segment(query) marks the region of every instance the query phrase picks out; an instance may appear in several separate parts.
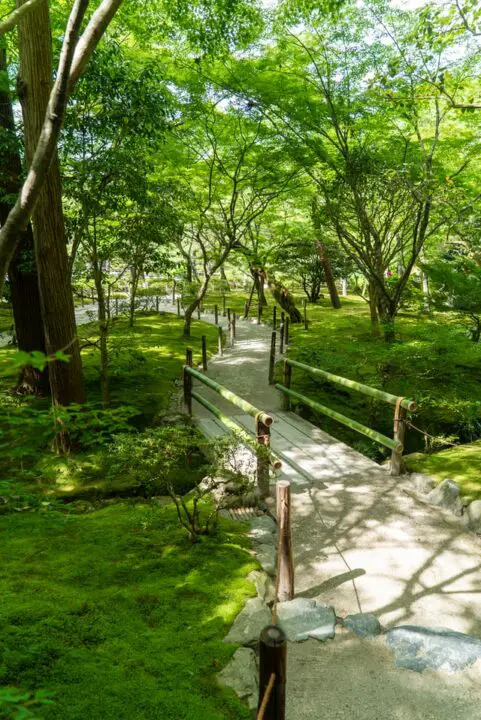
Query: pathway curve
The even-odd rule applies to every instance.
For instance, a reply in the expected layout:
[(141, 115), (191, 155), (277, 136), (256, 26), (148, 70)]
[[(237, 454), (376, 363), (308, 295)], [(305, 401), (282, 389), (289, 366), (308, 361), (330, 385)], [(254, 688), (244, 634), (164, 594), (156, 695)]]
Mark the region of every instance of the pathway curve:
[[(392, 478), (386, 470), (294, 414), (280, 411), (279, 393), (267, 384), (271, 327), (238, 320), (236, 344), (209, 362), (208, 375), (262, 409), (275, 415), (271, 438), (272, 448), (283, 460), (283, 477), (291, 481), (296, 584), (296, 596), (314, 598), (334, 606), (338, 617), (361, 612), (375, 614), (384, 627), (406, 624), (448, 628), (481, 637), (481, 541), (465, 531), (457, 518), (413, 499), (403, 478)], [(361, 641), (342, 630), (337, 641), (324, 644), (311, 640), (288, 647), (288, 720), (342, 719), (359, 720), (434, 720), (456, 716), (457, 720), (473, 720), (481, 715), (480, 663), (467, 672), (446, 675), (427, 670), (421, 675), (394, 667), (392, 654), (380, 640)], [(252, 418), (240, 415), (234, 406), (199, 384), (198, 390), (236, 420), (253, 430)], [(207, 410), (195, 403), (194, 410), (204, 431), (214, 436), (223, 431)], [(202, 319), (213, 323), (211, 314), (204, 314)]]

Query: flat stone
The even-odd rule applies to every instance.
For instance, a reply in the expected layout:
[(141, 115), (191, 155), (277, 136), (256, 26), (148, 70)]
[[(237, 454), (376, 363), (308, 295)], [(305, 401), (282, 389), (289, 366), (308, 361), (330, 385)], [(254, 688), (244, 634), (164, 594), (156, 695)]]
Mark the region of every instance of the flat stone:
[(270, 623), (271, 619), (271, 615), (265, 603), (259, 598), (253, 598), (248, 600), (244, 608), (237, 617), (229, 632), (225, 638), (225, 642), (237, 643), (243, 645), (254, 645), (258, 642), (260, 633), (264, 627)]
[(254, 545), (276, 545), (276, 536), (268, 530), (257, 528), (252, 530), (248, 534), (252, 541)]
[(445, 508), (457, 515), (462, 515), (463, 504), (460, 495), (460, 490), (458, 486), (454, 481), (446, 479), (429, 493), (426, 498), (429, 503), (437, 506)]
[(288, 640), (294, 642), (306, 640), (310, 637), (316, 639), (323, 640), (334, 637), (336, 620), (333, 608), (322, 604), (315, 600), (304, 598), (299, 598), (277, 604), (277, 611), (278, 623), (285, 633)]
[(481, 533), (481, 500), (475, 500), (469, 504), (467, 508), (466, 513), (468, 520), (468, 527), (472, 530), (478, 533)]
[(431, 492), (436, 486), (436, 481), (432, 477), (425, 475), (421, 473), (412, 473), (409, 477), (410, 482), (412, 483), (417, 491), (423, 494), (427, 494)]
[(251, 710), (257, 708), (259, 687), (258, 682), (258, 671), (255, 652), (250, 649), (242, 647), (236, 650), (229, 663), (217, 676), (218, 680), (221, 685), (229, 687), (233, 689), (240, 699), (246, 702)]
[(275, 521), (268, 515), (263, 515), (261, 516), (255, 516), (251, 521), (251, 531), (263, 531), (272, 533), (276, 533), (277, 529), (277, 525)]
[(356, 614), (347, 616), (343, 622), (344, 626), (360, 637), (372, 637), (378, 635), (382, 632), (382, 629), (378, 619), (373, 614)]
[(275, 598), (275, 589), (271, 577), (263, 571), (256, 571), (251, 572), (247, 577), (247, 579), (255, 584), (257, 595), (264, 603), (268, 604), (274, 602)]
[(420, 672), (426, 669), (443, 669), (452, 672), (459, 671), (473, 664), (481, 658), (481, 640), (475, 637), (443, 628), (433, 628), (417, 626), (400, 626), (388, 630), (386, 634), (386, 641), (388, 646), (394, 649), (396, 666)]
[(276, 572), (276, 549), (274, 545), (262, 544), (264, 545), (259, 545), (256, 549), (256, 557), (262, 568), (267, 574), (271, 576), (275, 576)]

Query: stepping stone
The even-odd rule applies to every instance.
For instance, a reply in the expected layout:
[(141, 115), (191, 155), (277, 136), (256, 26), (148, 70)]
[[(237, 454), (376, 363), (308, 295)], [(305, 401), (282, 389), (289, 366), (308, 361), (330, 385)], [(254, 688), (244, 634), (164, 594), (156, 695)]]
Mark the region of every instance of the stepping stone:
[(381, 625), (376, 617), (371, 614), (356, 614), (347, 616), (343, 623), (344, 626), (360, 637), (371, 637), (379, 635), (382, 631)]
[(388, 646), (394, 649), (396, 666), (420, 672), (426, 669), (443, 669), (452, 672), (459, 671), (473, 664), (481, 658), (481, 640), (472, 636), (442, 628), (432, 628), (417, 626), (400, 626), (388, 630), (386, 634), (386, 641)]
[(250, 649), (242, 647), (237, 649), (228, 665), (219, 673), (217, 677), (220, 684), (232, 688), (241, 700), (247, 702), (249, 709), (253, 710), (257, 707), (259, 690), (258, 681), (258, 671), (255, 652)]
[(277, 604), (277, 613), (278, 623), (285, 633), (288, 640), (295, 642), (306, 640), (310, 637), (319, 640), (323, 640), (334, 637), (336, 620), (333, 608), (322, 604), (315, 600), (303, 598), (299, 598)]
[(244, 645), (254, 645), (258, 643), (260, 634), (263, 628), (270, 624), (271, 620), (271, 614), (263, 601), (259, 598), (253, 598), (248, 600), (244, 608), (237, 617), (229, 632), (225, 638), (225, 642), (236, 643)]

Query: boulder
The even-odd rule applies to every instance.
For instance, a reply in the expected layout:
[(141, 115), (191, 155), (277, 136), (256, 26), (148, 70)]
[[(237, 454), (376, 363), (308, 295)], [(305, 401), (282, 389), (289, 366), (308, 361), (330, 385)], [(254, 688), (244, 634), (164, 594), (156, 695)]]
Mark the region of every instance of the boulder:
[(274, 577), (276, 573), (276, 547), (273, 545), (262, 544), (255, 547), (256, 557), (262, 568), (268, 575)]
[(466, 512), (468, 523), (468, 527), (475, 532), (481, 533), (481, 500), (475, 500), (468, 505)]
[(275, 589), (272, 580), (267, 573), (260, 571), (253, 571), (248, 575), (247, 579), (255, 584), (257, 595), (264, 603), (269, 604), (274, 602), (275, 598)]
[(228, 665), (217, 676), (220, 684), (232, 688), (241, 700), (246, 701), (251, 710), (257, 708), (259, 687), (258, 682), (258, 671), (255, 653), (253, 650), (243, 647), (237, 649)]
[(356, 614), (347, 616), (343, 622), (344, 626), (360, 637), (372, 637), (378, 635), (382, 632), (382, 629), (378, 619), (373, 614)]
[(260, 516), (255, 516), (251, 521), (251, 532), (260, 531), (268, 532), (272, 533), (276, 533), (277, 529), (277, 524), (271, 516), (267, 515)]
[(285, 633), (288, 640), (293, 642), (305, 640), (310, 637), (321, 640), (334, 638), (336, 618), (333, 608), (312, 599), (301, 598), (277, 604), (277, 613), (278, 623)]
[(410, 482), (412, 483), (417, 491), (423, 494), (427, 494), (431, 492), (436, 485), (436, 481), (432, 477), (425, 475), (421, 473), (412, 473), (409, 477)]
[(452, 672), (459, 671), (473, 664), (481, 658), (481, 640), (465, 634), (442, 628), (433, 628), (417, 626), (400, 626), (388, 630), (386, 634), (387, 645), (393, 649), (395, 653), (396, 666), (420, 672), (426, 669), (443, 669)]
[(225, 642), (237, 643), (243, 645), (254, 645), (258, 643), (260, 631), (271, 622), (271, 614), (263, 601), (259, 598), (253, 598), (248, 600), (244, 608), (237, 617), (229, 632), (225, 638)]
[(461, 516), (463, 508), (463, 503), (460, 497), (460, 490), (458, 486), (454, 481), (446, 479), (429, 493), (426, 498), (429, 503), (434, 505), (448, 509), (456, 515)]

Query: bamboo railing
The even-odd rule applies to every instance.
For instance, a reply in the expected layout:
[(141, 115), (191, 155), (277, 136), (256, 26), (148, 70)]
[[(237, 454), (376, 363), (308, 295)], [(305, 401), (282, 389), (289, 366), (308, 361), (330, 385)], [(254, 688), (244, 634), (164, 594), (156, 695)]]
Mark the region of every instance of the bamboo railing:
[[(416, 404), (413, 400), (392, 394), (328, 372), (288, 358), (284, 362), (284, 383), (274, 385), (278, 390), (282, 392), (284, 397), (283, 408), (287, 411), (290, 407), (290, 399), (295, 400), (327, 416), (384, 446), (392, 450), (390, 467), (391, 475), (399, 475), (402, 470), (402, 458), (406, 428), (406, 412), (413, 412), (416, 408)], [(393, 438), (389, 437), (315, 401), (291, 389), (292, 371), (293, 367), (337, 385), (344, 386), (368, 396), (394, 406), (394, 419)]]

